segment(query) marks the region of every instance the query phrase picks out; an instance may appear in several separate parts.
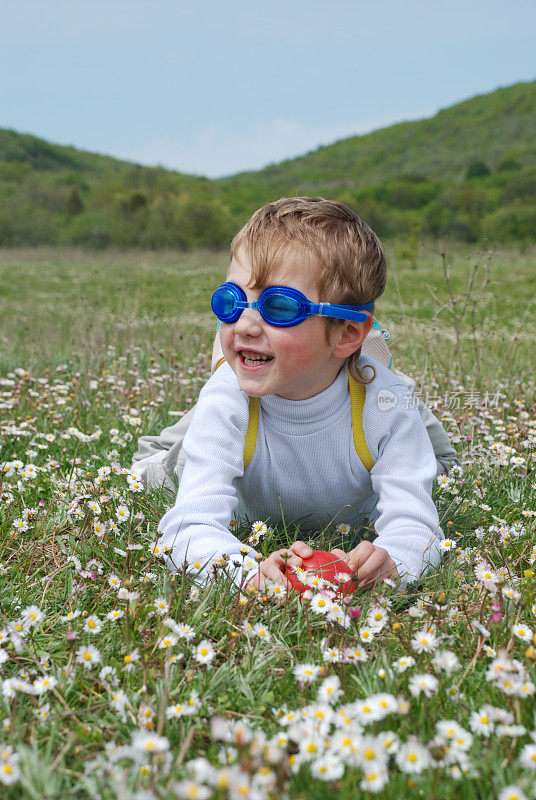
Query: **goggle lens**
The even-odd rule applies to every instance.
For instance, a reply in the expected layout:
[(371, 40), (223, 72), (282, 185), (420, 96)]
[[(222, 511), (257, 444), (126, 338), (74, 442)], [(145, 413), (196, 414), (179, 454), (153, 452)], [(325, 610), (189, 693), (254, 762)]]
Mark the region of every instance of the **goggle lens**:
[(300, 309), (299, 305), (295, 299), (281, 294), (272, 294), (263, 299), (262, 306), (260, 310), (262, 315), (267, 322), (275, 321), (273, 322), (286, 323), (291, 322), (298, 318), (300, 314)]
[(236, 303), (239, 299), (236, 294), (226, 287), (220, 287), (213, 294), (211, 302), (212, 310), (219, 319), (223, 321), (235, 321), (240, 314), (240, 309), (236, 309)]

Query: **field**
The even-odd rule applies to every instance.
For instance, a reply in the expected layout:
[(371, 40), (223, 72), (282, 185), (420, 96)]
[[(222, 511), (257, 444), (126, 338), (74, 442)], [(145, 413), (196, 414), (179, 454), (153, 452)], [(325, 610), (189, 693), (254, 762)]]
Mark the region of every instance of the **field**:
[[(436, 484), (435, 499), (447, 540), (441, 569), (406, 591), (384, 584), (358, 595), (350, 607), (289, 596), (276, 605), (268, 596), (246, 597), (233, 589), (222, 565), (212, 585), (198, 588), (190, 577), (168, 573), (156, 546), (158, 521), (174, 499), (164, 490), (148, 492), (128, 473), (138, 435), (158, 432), (193, 404), (209, 372), (214, 320), (208, 308), (210, 295), (226, 273), (226, 252), (87, 252), (71, 249), (0, 250), (0, 791), (5, 800), (59, 798), (142, 800), (169, 798), (353, 798), (370, 796), (519, 800), (536, 797), (536, 600), (534, 596), (536, 491), (536, 393), (534, 379), (536, 251), (497, 251), (417, 243), (407, 238), (389, 245), (389, 288), (376, 307), (379, 320), (390, 332), (395, 364), (416, 378), (418, 390), (449, 430), (465, 469)], [(263, 537), (257, 548), (265, 554), (295, 538), (297, 530), (276, 530)], [(322, 546), (352, 548), (358, 531), (323, 533)], [(253, 532), (243, 527), (237, 533), (245, 542)]]

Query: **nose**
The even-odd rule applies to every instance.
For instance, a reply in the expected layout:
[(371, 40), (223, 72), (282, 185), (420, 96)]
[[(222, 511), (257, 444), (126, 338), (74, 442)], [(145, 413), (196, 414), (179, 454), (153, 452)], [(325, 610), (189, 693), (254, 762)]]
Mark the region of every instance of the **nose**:
[(242, 336), (260, 336), (264, 330), (262, 326), (263, 320), (258, 310), (249, 308), (243, 310), (238, 320), (234, 324), (234, 330), (237, 335)]

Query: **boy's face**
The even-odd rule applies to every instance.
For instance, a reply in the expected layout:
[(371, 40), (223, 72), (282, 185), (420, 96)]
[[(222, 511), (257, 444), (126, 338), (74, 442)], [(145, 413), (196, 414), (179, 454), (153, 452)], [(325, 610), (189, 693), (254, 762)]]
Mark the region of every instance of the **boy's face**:
[[(235, 323), (221, 323), (220, 334), (224, 356), (237, 376), (240, 387), (247, 395), (261, 397), (272, 393), (291, 400), (301, 400), (314, 396), (332, 384), (345, 361), (335, 343), (329, 344), (325, 321), (317, 316), (311, 316), (299, 324), (289, 327), (275, 327), (264, 321), (258, 310), (249, 308), (243, 311)], [(272, 269), (268, 285), (283, 285), (292, 287), (302, 292), (311, 302), (321, 302), (311, 269), (298, 270), (284, 267)], [(251, 278), (251, 267), (243, 247), (232, 260), (227, 279), (243, 288), (249, 302), (257, 300), (262, 290), (248, 288)], [(258, 361), (259, 355), (268, 356), (268, 361)], [(251, 359), (258, 359), (254, 364)]]

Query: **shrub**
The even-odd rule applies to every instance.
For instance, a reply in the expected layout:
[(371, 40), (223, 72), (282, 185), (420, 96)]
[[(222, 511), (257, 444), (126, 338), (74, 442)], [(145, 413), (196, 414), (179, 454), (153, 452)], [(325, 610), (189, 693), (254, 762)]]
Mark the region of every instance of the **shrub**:
[(512, 178), (505, 186), (501, 198), (503, 202), (508, 204), (516, 200), (528, 201), (530, 205), (536, 198), (536, 171), (530, 171)]
[(397, 179), (375, 189), (375, 196), (377, 200), (397, 209), (419, 209), (425, 206), (435, 198), (440, 190), (440, 184), (423, 181), (416, 182), (407, 180)]
[(475, 160), (468, 165), (465, 175), (466, 179), (470, 180), (470, 179), (486, 177), (490, 175), (491, 171), (484, 161), (479, 160)]
[(112, 244), (129, 244), (130, 242), (124, 240), (125, 237), (120, 237), (120, 229), (119, 220), (113, 219), (108, 209), (98, 209), (87, 211), (73, 218), (61, 231), (61, 236), (64, 242), (82, 245), (94, 248), (103, 248)]
[(25, 178), (28, 174), (32, 172), (32, 167), (28, 164), (24, 162), (8, 161), (0, 161), (0, 180), (13, 181), (20, 181)]
[(499, 209), (485, 216), (482, 223), (482, 229), (485, 236), (492, 240), (524, 242), (536, 240), (536, 206), (527, 206), (517, 205)]
[(147, 204), (147, 199), (144, 193), (136, 191), (129, 194), (128, 197), (122, 199), (120, 203), (121, 210), (128, 215), (135, 214), (138, 210), (146, 208)]
[(85, 208), (84, 204), (77, 189), (73, 188), (70, 193), (68, 198), (67, 205), (67, 216), (70, 218), (77, 216), (83, 212)]
[(230, 235), (230, 221), (225, 211), (214, 200), (195, 200), (184, 201), (179, 204), (176, 220), (177, 229), (181, 246), (188, 248), (196, 246), (220, 247), (226, 244)]
[(504, 158), (499, 164), (497, 170), (498, 172), (519, 171), (521, 168), (521, 164), (514, 158)]

